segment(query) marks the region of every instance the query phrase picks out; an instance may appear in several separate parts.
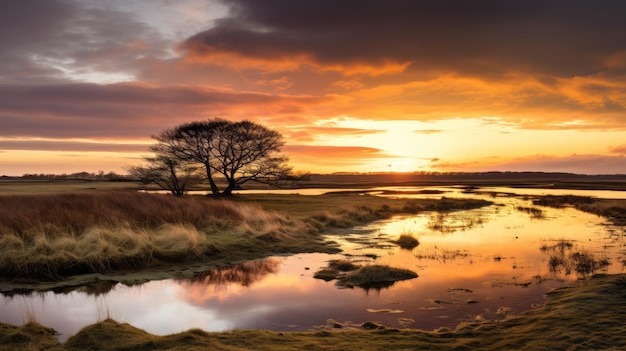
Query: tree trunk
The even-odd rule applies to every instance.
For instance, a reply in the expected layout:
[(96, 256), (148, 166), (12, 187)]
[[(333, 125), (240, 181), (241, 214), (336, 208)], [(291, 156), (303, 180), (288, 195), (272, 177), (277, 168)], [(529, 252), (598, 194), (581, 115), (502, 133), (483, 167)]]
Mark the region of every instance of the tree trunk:
[(234, 177), (230, 176), (226, 173), (223, 173), (223, 174), (226, 179), (228, 183), (228, 185), (222, 193), (223, 196), (232, 196), (232, 191), (237, 188), (237, 183)]
[(232, 183), (229, 179), (229, 183), (228, 185), (224, 190), (222, 193), (222, 196), (232, 196), (232, 191), (236, 188), (236, 184), (233, 182)]
[(205, 165), (207, 176), (207, 178), (210, 184), (211, 192), (213, 196), (219, 196), (220, 194), (219, 189), (213, 179), (212, 176), (210, 165), (206, 164)]

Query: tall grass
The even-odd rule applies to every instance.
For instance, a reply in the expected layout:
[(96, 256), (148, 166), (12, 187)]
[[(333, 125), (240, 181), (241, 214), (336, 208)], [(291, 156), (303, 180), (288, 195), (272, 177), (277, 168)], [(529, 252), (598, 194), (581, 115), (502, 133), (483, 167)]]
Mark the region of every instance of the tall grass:
[(595, 254), (588, 250), (581, 250), (577, 249), (572, 241), (561, 239), (553, 245), (543, 244), (539, 250), (549, 255), (548, 264), (550, 271), (556, 273), (562, 271), (569, 276), (573, 271), (582, 276), (587, 276), (610, 264), (607, 258), (597, 258)]
[(626, 200), (622, 199), (597, 199), (589, 197), (573, 196), (544, 196), (533, 201), (534, 205), (548, 206), (558, 208), (570, 206), (582, 211), (591, 213), (608, 218), (617, 225), (626, 225)]
[(112, 269), (130, 269), (145, 266), (156, 261), (163, 262), (177, 262), (201, 259), (217, 253), (218, 249), (211, 241), (211, 234), (218, 232), (229, 232), (264, 237), (268, 240), (276, 240), (287, 235), (289, 221), (282, 215), (266, 212), (253, 205), (206, 199), (202, 197), (177, 198), (170, 196), (132, 192), (109, 192), (72, 194), (9, 196), (0, 196), (0, 275), (7, 277), (25, 277), (43, 279), (55, 279), (62, 275), (100, 272)]
[[(223, 264), (230, 264), (280, 253), (317, 252), (338, 252), (337, 245), (325, 242), (319, 234), (329, 228), (346, 228), (369, 221), (388, 217), (405, 209), (394, 209), (387, 205), (388, 199), (354, 197), (337, 199), (326, 196), (302, 199), (292, 197), (284, 198), (277, 209), (265, 198), (254, 198), (254, 202), (275, 210), (267, 211), (243, 198), (235, 201), (215, 199), (198, 196), (177, 197), (131, 191), (106, 191), (108, 192), (13, 195), (0, 196), (0, 277), (57, 280), (67, 275), (133, 269), (165, 263), (198, 261), (210, 258)], [(443, 199), (435, 200), (412, 201), (411, 211), (422, 205), (426, 210), (441, 209), (474, 208), (491, 204), (483, 201)], [(295, 216), (290, 209), (294, 200), (300, 201)]]

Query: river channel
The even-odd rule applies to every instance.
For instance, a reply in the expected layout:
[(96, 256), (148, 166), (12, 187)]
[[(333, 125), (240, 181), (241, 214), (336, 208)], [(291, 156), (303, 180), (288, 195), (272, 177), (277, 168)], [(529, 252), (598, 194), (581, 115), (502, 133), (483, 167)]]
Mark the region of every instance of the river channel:
[[(44, 292), (0, 297), (0, 322), (20, 325), (31, 318), (58, 331), (63, 341), (87, 325), (110, 317), (161, 336), (197, 327), (209, 331), (222, 331), (238, 329), (266, 329), (280, 331), (302, 331), (329, 327), (329, 319), (346, 327), (357, 326), (366, 321), (377, 322), (390, 327), (433, 330), (440, 327), (453, 328), (464, 322), (499, 319), (528, 310), (545, 301), (545, 293), (550, 289), (566, 285), (590, 273), (577, 271), (572, 265), (556, 264), (577, 252), (589, 255), (604, 264), (594, 269), (594, 273), (623, 273), (626, 256), (626, 232), (600, 217), (570, 208), (556, 209), (532, 205), (532, 195), (570, 194), (611, 198), (626, 198), (626, 193), (615, 191), (594, 191), (496, 188), (486, 188), (468, 195), (462, 188), (438, 188), (443, 194), (384, 195), (383, 190), (408, 191), (434, 188), (380, 188), (381, 196), (424, 197), (466, 197), (489, 199), (494, 205), (479, 209), (446, 213), (428, 212), (410, 216), (400, 216), (349, 229), (328, 233), (329, 239), (339, 242), (344, 251), (339, 254), (302, 254), (267, 258), (220, 270), (209, 271), (187, 280), (173, 279), (149, 282), (138, 286), (112, 285), (103, 290), (81, 289), (65, 293)], [(332, 259), (346, 259), (365, 265), (374, 263), (412, 270), (420, 276), (381, 289), (339, 288), (333, 282), (316, 279), (312, 276)], [(403, 249), (391, 243), (402, 234), (410, 234), (419, 239), (420, 245), (412, 249)], [(283, 191), (311, 195), (339, 189), (302, 189)]]

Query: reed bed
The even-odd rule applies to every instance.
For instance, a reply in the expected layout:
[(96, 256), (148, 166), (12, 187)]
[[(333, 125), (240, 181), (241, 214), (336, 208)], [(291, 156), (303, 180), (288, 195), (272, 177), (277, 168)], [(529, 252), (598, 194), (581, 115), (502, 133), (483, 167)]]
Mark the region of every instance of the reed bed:
[(122, 191), (118, 192), (44, 195), (17, 195), (0, 197), (0, 275), (6, 277), (44, 279), (55, 279), (65, 275), (100, 272), (112, 269), (121, 270), (143, 267), (155, 262), (182, 262), (202, 259), (217, 254), (220, 250), (211, 240), (216, 233), (250, 237), (261, 240), (274, 241), (287, 237), (294, 224), (286, 217), (277, 213), (269, 213), (254, 205), (196, 197), (179, 198), (171, 196)]
[(598, 199), (589, 197), (575, 196), (544, 196), (533, 201), (534, 205), (546, 206), (558, 208), (567, 207), (573, 207), (579, 210), (607, 218), (617, 225), (626, 225), (626, 199)]

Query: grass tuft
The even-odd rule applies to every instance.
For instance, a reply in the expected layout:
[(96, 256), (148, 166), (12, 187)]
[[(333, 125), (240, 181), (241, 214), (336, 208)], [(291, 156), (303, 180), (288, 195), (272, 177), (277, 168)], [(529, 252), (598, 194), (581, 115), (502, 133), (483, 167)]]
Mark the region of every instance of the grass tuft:
[(607, 258), (597, 258), (593, 252), (586, 250), (577, 250), (572, 241), (565, 240), (561, 239), (554, 245), (543, 244), (539, 249), (549, 255), (548, 264), (550, 271), (555, 272), (563, 271), (567, 276), (574, 272), (584, 277), (593, 274), (598, 270), (609, 265), (610, 263)]
[(372, 288), (376, 288), (389, 287), (398, 281), (411, 279), (419, 277), (416, 273), (409, 270), (380, 265), (370, 265), (362, 267), (339, 278), (339, 285), (349, 287), (356, 286), (367, 289)]
[(399, 238), (395, 241), (393, 242), (395, 243), (403, 249), (410, 250), (411, 250), (416, 247), (420, 244), (419, 240), (412, 235), (410, 234), (401, 234)]
[(337, 280), (337, 286), (352, 288), (356, 286), (367, 290), (372, 288), (377, 289), (388, 287), (398, 281), (416, 278), (418, 275), (412, 271), (380, 265), (359, 266), (346, 260), (329, 261), (329, 266), (320, 270), (314, 274), (314, 278), (321, 279), (326, 281)]

